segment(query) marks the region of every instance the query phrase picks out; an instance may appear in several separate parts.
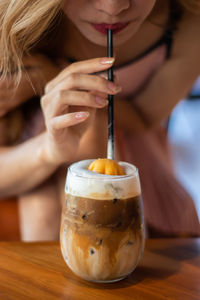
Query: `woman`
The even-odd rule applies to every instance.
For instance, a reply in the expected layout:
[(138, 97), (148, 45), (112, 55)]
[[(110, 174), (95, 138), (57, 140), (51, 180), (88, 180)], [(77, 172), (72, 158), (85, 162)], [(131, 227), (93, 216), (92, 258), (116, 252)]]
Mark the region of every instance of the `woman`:
[[(200, 17), (195, 13), (200, 12), (199, 1), (123, 0), (69, 0), (63, 1), (53, 0), (49, 1), (43, 0), (33, 2), (26, 0), (14, 1), (2, 0), (0, 6), (1, 22), (0, 45), (2, 78), (0, 90), (1, 140), (0, 165), (0, 196), (18, 195), (19, 202), (22, 238), (26, 240), (57, 238), (59, 229), (60, 203), (63, 193), (66, 165), (76, 160), (93, 157), (106, 157), (107, 122), (106, 117), (107, 93), (115, 95), (117, 134), (117, 158), (135, 163), (140, 168), (144, 200), (144, 205), (147, 224), (154, 230), (172, 234), (198, 234), (198, 221), (192, 200), (175, 179), (172, 171), (169, 166), (169, 160), (163, 124), (176, 104), (189, 90), (200, 71), (199, 50)], [(113, 28), (115, 51), (115, 70), (116, 80), (115, 84), (108, 82), (103, 73), (113, 64), (113, 60), (106, 58), (106, 28)], [(38, 98), (42, 99), (40, 108)]]

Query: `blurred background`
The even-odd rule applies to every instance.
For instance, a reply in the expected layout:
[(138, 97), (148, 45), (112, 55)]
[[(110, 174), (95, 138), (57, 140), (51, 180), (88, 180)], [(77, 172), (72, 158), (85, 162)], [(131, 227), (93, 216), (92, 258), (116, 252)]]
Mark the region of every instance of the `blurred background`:
[(196, 206), (197, 211), (200, 221), (200, 78), (198, 78), (190, 94), (187, 99), (182, 100), (175, 108), (172, 113), (170, 118), (168, 134), (171, 146), (174, 165), (174, 169), (177, 177), (192, 197)]

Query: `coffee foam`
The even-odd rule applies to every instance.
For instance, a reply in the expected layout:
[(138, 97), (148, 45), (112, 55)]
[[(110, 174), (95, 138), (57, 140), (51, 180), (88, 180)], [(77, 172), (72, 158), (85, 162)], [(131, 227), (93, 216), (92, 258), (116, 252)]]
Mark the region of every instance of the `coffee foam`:
[(100, 174), (96, 172), (88, 170), (90, 163), (94, 161), (93, 159), (76, 162), (69, 167), (67, 176), (66, 181), (65, 192), (78, 197), (82, 197), (100, 200), (110, 200), (115, 198), (120, 199), (125, 199), (141, 195), (141, 190), (137, 168), (135, 166), (125, 162), (119, 162), (120, 166), (124, 169), (126, 175), (122, 175), (118, 176)]

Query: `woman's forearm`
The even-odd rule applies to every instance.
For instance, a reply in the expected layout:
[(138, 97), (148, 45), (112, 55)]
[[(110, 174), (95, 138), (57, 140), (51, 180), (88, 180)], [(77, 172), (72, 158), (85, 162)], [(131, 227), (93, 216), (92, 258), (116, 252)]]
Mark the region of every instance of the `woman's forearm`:
[(0, 198), (18, 194), (26, 192), (42, 183), (45, 180), (52, 174), (53, 174), (59, 165), (48, 162), (43, 155), (43, 152), (42, 152), (45, 133), (42, 134), (22, 144), (12, 147), (1, 147), (0, 150)]
[(159, 126), (162, 122), (168, 118), (171, 112), (177, 103), (187, 95), (199, 73), (200, 63), (195, 63), (190, 60), (186, 63), (182, 57), (177, 59), (172, 59), (166, 62), (149, 81), (143, 90), (132, 99), (116, 99), (115, 103), (116, 107), (116, 116), (119, 123), (124, 129), (136, 133)]

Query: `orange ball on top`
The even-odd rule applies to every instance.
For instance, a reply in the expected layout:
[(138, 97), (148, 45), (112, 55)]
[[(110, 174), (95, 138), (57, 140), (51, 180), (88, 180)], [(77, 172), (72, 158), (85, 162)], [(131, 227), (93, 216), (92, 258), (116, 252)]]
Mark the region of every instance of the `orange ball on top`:
[(104, 158), (102, 159), (100, 158), (92, 162), (88, 168), (90, 171), (94, 171), (101, 174), (110, 175), (125, 175), (125, 173), (122, 167), (115, 161), (110, 159)]

